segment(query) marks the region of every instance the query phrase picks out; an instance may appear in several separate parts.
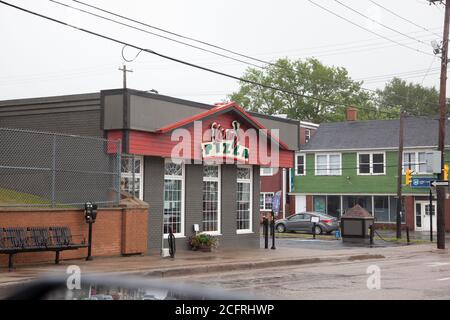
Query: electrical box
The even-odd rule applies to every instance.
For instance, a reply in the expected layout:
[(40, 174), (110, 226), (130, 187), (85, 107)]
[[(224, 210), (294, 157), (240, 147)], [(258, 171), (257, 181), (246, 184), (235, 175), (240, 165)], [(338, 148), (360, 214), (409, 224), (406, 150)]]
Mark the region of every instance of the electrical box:
[(427, 172), (437, 173), (441, 173), (442, 168), (441, 167), (441, 151), (434, 151), (430, 152), (426, 152), (426, 160)]

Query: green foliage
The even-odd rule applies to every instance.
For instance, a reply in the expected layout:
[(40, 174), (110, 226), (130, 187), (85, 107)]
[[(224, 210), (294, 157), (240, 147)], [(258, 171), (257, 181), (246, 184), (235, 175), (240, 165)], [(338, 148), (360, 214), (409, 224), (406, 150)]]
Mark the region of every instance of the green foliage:
[(433, 87), (429, 88), (396, 78), (387, 83), (384, 89), (371, 93), (361, 88), (363, 82), (353, 81), (345, 68), (325, 65), (315, 58), (309, 58), (305, 60), (290, 60), (284, 57), (263, 70), (252, 68), (248, 68), (242, 78), (270, 86), (280, 88), (303, 95), (316, 97), (327, 101), (319, 101), (312, 99), (281, 92), (242, 82), (239, 90), (228, 97), (248, 110), (270, 115), (287, 114), (289, 118), (319, 123), (324, 122), (345, 121), (345, 106), (355, 106), (359, 108), (358, 116), (359, 120), (380, 119), (393, 119), (398, 118), (402, 107), (411, 115), (418, 116), (432, 116), (438, 113), (439, 92)]
[(439, 106), (439, 92), (433, 87), (429, 88), (418, 84), (408, 83), (407, 81), (394, 77), (391, 81), (387, 83), (383, 90), (377, 90), (377, 102), (380, 110), (399, 113), (399, 110), (403, 108), (409, 114), (417, 116), (433, 116), (438, 114)]
[(218, 239), (208, 234), (202, 233), (190, 237), (188, 240), (188, 243), (191, 249), (195, 249), (209, 247), (216, 247), (218, 243)]
[(356, 82), (350, 78), (346, 69), (342, 67), (331, 67), (323, 65), (318, 59), (310, 58), (304, 61), (300, 60), (279, 59), (276, 63), (262, 70), (249, 67), (242, 78), (305, 95), (317, 97), (331, 102), (319, 101), (260, 87), (247, 83), (241, 82), (239, 91), (231, 94), (229, 98), (249, 110), (271, 115), (276, 114), (287, 114), (289, 118), (317, 122), (341, 121), (345, 119), (345, 106), (360, 106), (359, 119), (366, 119), (377, 118), (377, 113), (371, 95), (361, 89), (361, 82)]

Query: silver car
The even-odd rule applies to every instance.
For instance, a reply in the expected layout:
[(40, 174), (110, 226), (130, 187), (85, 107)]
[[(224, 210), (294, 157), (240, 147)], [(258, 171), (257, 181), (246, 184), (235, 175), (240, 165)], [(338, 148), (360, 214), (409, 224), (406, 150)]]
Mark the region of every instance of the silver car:
[(275, 226), (276, 230), (281, 233), (291, 231), (300, 231), (310, 233), (312, 233), (313, 229), (313, 222), (311, 222), (311, 217), (318, 217), (319, 221), (315, 227), (315, 234), (329, 233), (328, 234), (339, 229), (339, 222), (337, 218), (322, 213), (314, 212), (303, 212), (292, 215), (285, 219), (275, 220)]

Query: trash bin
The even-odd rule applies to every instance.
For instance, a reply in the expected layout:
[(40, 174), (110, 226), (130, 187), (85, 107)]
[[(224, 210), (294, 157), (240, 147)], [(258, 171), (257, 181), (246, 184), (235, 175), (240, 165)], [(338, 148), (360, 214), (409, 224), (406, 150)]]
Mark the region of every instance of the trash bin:
[(370, 233), (369, 228), (374, 222), (374, 218), (368, 211), (357, 204), (352, 208), (347, 211), (341, 218), (341, 235), (343, 242), (370, 244)]

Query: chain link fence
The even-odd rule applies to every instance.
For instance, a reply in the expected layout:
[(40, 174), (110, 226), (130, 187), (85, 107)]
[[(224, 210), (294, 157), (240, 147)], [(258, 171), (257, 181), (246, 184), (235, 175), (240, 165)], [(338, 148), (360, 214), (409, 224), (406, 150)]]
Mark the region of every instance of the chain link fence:
[(92, 201), (103, 207), (113, 206), (118, 204), (120, 200), (120, 141), (114, 141), (97, 138), (86, 137), (22, 130), (0, 128), (0, 207), (21, 207), (25, 206), (56, 207), (82, 207), (86, 201)]

